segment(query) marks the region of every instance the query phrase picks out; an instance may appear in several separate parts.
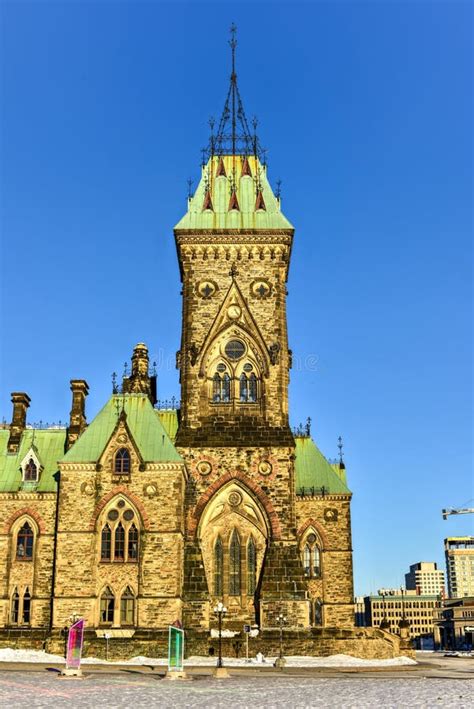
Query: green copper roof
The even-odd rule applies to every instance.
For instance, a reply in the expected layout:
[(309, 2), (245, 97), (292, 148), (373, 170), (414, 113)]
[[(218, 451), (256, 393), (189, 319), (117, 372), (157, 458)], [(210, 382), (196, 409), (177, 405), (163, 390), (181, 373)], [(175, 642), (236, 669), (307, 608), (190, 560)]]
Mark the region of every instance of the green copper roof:
[(147, 396), (143, 394), (126, 394), (112, 397), (92, 421), (84, 432), (63, 458), (63, 462), (96, 462), (103, 452), (115, 428), (123, 405), (126, 416), (126, 423), (144, 461), (149, 462), (178, 462), (182, 461)]
[(177, 410), (169, 409), (162, 410), (155, 410), (155, 411), (165, 430), (170, 439), (174, 442), (176, 438), (176, 434), (178, 429), (178, 414)]
[[(200, 182), (193, 197), (189, 198), (187, 214), (175, 225), (175, 230), (210, 230), (247, 229), (270, 230), (293, 230), (293, 226), (280, 211), (280, 203), (274, 194), (267, 178), (267, 170), (256, 157), (226, 155), (221, 158), (213, 156), (203, 168)], [(235, 193), (237, 208), (231, 209), (231, 192), (235, 185)]]
[[(18, 454), (7, 454), (7, 446), (10, 430), (0, 430), (0, 492), (15, 492), (19, 490), (26, 490), (42, 492), (54, 492), (56, 488), (56, 483), (53, 476), (58, 470), (57, 462), (64, 454), (66, 435), (66, 429), (43, 429), (39, 430), (27, 429), (22, 433)], [(33, 446), (42, 467), (39, 483), (23, 483), (20, 464)]]
[(296, 437), (296, 459), (295, 463), (296, 479), (296, 490), (303, 487), (308, 490), (313, 487), (318, 488), (324, 487), (327, 494), (350, 494), (350, 490), (319, 450), (311, 438), (307, 437)]

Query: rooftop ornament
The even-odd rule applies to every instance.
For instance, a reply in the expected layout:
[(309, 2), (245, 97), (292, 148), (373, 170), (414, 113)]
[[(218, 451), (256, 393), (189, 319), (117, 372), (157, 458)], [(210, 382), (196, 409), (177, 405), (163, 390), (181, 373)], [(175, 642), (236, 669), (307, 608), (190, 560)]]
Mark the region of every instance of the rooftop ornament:
[(237, 44), (236, 34), (237, 28), (233, 23), (230, 29), (230, 37), (229, 44), (231, 49), (232, 65), (229, 88), (220, 120), (217, 127), (217, 132), (214, 132), (215, 126), (215, 120), (211, 116), (209, 123), (211, 131), (208, 146), (202, 150), (202, 160), (203, 166), (212, 156), (233, 155), (253, 155), (261, 160), (262, 164), (266, 164), (264, 152), (259, 142), (256, 131), (257, 121), (254, 117), (252, 121), (253, 133), (250, 127), (244, 109), (237, 82), (237, 75), (235, 65), (235, 56)]

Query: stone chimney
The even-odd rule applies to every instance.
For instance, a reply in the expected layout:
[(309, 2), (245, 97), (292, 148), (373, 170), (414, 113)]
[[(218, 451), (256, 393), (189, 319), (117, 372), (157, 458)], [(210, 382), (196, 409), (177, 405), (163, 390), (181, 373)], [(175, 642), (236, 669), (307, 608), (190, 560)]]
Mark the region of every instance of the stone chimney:
[(22, 434), (26, 426), (26, 413), (31, 401), (28, 395), (23, 392), (13, 392), (11, 395), (11, 400), (13, 404), (13, 410), (12, 421), (10, 427), (10, 433), (7, 447), (8, 453), (14, 453), (18, 452)]
[(130, 377), (124, 377), (122, 385), (123, 389), (123, 393), (142, 393), (147, 394), (153, 406), (156, 402), (156, 375), (149, 376), (149, 356), (147, 346), (143, 343), (138, 343), (134, 349), (132, 357), (132, 368)]
[(89, 391), (88, 383), (84, 380), (70, 380), (72, 395), (72, 406), (70, 414), (70, 420), (68, 429), (66, 446), (67, 450), (72, 446), (87, 426), (85, 411), (85, 401)]

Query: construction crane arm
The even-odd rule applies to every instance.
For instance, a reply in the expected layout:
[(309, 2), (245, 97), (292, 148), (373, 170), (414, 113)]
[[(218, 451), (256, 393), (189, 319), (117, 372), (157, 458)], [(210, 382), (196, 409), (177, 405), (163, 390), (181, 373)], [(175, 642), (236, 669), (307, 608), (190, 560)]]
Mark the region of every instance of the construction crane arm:
[(445, 508), (447, 509), (442, 509), (442, 515), (444, 520), (446, 520), (449, 515), (465, 514), (474, 513), (474, 508)]

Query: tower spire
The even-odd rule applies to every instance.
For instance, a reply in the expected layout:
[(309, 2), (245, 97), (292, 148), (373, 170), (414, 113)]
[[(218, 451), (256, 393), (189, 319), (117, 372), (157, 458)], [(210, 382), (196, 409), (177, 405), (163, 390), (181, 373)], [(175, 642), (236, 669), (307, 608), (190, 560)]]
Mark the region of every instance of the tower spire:
[(247, 156), (254, 154), (257, 158), (263, 154), (256, 133), (256, 121), (252, 122), (254, 131), (252, 134), (245, 112), (237, 83), (236, 62), (236, 53), (237, 41), (236, 36), (237, 28), (233, 22), (230, 28), (229, 45), (231, 49), (231, 66), (230, 83), (223, 110), (218, 124), (216, 133), (214, 133), (214, 121), (212, 120), (210, 140), (207, 147), (203, 152), (203, 158), (209, 159), (215, 155), (220, 157), (224, 155), (235, 155), (239, 154)]

